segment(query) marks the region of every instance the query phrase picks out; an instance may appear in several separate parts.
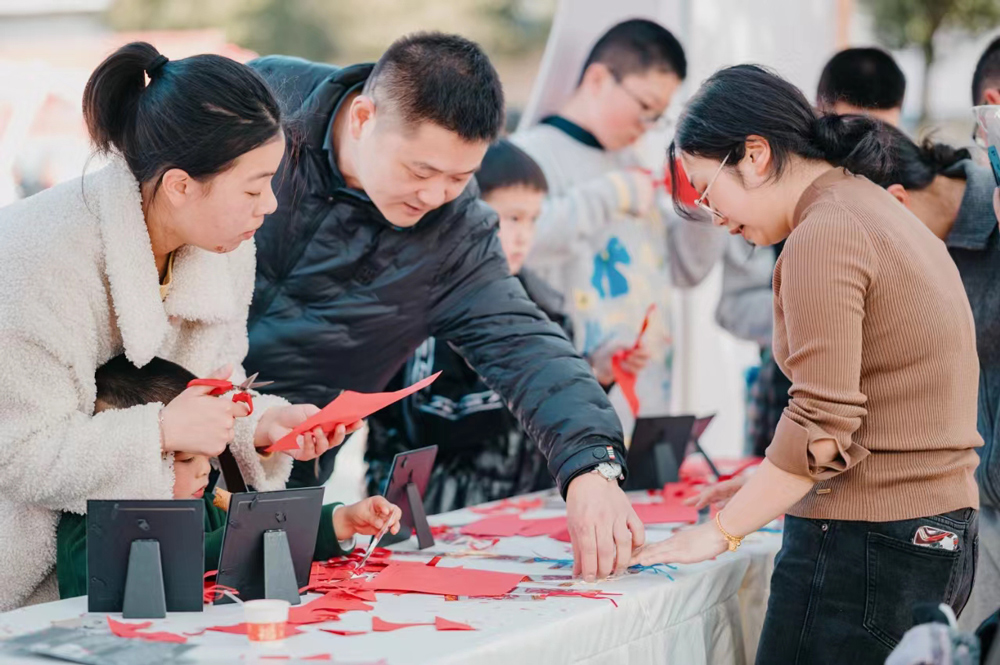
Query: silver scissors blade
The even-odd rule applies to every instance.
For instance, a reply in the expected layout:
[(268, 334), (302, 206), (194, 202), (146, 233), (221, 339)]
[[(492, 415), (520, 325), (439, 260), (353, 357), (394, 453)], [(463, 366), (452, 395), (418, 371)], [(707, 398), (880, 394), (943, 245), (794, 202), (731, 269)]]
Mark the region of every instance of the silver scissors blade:
[(389, 530), (389, 522), (387, 522), (380, 530), (378, 534), (373, 537), (363, 557), (357, 565), (357, 569), (359, 570), (364, 567), (365, 564), (376, 548), (377, 545)]
[(261, 387), (273, 384), (273, 381), (256, 382), (256, 379), (259, 375), (259, 371), (250, 376), (242, 383), (238, 387), (240, 391), (244, 391)]

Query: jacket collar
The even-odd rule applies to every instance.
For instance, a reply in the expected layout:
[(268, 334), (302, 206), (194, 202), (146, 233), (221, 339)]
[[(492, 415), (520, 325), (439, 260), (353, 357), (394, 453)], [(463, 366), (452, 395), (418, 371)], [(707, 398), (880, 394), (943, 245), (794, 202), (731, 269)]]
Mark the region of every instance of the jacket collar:
[(237, 317), (238, 304), (235, 291), (235, 276), (231, 274), (229, 258), (190, 246), (181, 247), (175, 255), (171, 287), (166, 302), (160, 300), (159, 278), (143, 213), (139, 184), (122, 159), (114, 158), (108, 167), (94, 174), (92, 181), (97, 186), (86, 189), (97, 193), (97, 201), (88, 201), (95, 206), (104, 250), (105, 270), (111, 294), (112, 303), (127, 357), (138, 366), (144, 366), (158, 353), (170, 328), (170, 316), (209, 324)]

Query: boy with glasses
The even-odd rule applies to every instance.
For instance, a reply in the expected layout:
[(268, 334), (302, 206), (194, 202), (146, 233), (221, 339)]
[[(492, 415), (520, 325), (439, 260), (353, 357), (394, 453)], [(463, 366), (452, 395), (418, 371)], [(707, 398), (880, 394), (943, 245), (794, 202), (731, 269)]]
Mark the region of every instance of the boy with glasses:
[(539, 124), (511, 138), (541, 166), (551, 190), (537, 224), (535, 243), (525, 264), (563, 294), (573, 323), (577, 347), (586, 357), (598, 349), (631, 347), (649, 305), (656, 304), (645, 339), (652, 360), (637, 376), (636, 392), (640, 402), (640, 416), (661, 415), (670, 411), (673, 361), (672, 284), (694, 286), (706, 275), (721, 252), (725, 237), (708, 224), (700, 225), (678, 220), (668, 202), (661, 200), (651, 173), (642, 168), (634, 145), (649, 129), (666, 129), (665, 112), (688, 72), (685, 54), (678, 40), (661, 25), (639, 18), (615, 25), (598, 40), (585, 62), (577, 88), (558, 114), (544, 118)]

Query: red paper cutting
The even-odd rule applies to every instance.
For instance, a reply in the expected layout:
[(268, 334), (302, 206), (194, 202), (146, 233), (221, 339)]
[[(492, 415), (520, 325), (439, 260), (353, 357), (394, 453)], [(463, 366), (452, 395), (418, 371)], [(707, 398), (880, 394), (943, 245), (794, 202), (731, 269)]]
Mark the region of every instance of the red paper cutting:
[(388, 632), (410, 627), (421, 626), (429, 626), (434, 624), (426, 623), (393, 623), (382, 620), (377, 617), (373, 617), (372, 622), (372, 632)]
[(320, 630), (334, 635), (343, 636), (354, 636), (366, 634), (369, 632), (367, 631), (360, 631), (342, 630), (321, 628)]
[(187, 643), (187, 638), (178, 634), (166, 632), (141, 632), (145, 629), (150, 627), (153, 623), (148, 621), (138, 624), (130, 624), (116, 621), (108, 615), (107, 619), (111, 632), (118, 637), (127, 638), (135, 638), (150, 641), (174, 643)]
[(306, 661), (332, 661), (333, 659), (330, 654), (318, 654), (312, 656), (302, 657), (301, 660)]
[(477, 514), (486, 515), (492, 515), (512, 511), (525, 512), (543, 507), (543, 498), (537, 498), (530, 499), (526, 498), (507, 499), (502, 499), (499, 503), (471, 507), (470, 511)]
[[(246, 635), (248, 630), (246, 622), (230, 626), (213, 626), (206, 629), (207, 630), (232, 634)], [(300, 630), (293, 625), (289, 623), (286, 624), (285, 633), (286, 637), (302, 634), (304, 631)]]
[(698, 511), (692, 506), (684, 505), (678, 501), (667, 501), (660, 503), (638, 503), (633, 505), (639, 519), (645, 524), (686, 523), (696, 523), (698, 519)]
[(439, 372), (402, 390), (389, 393), (378, 393), (370, 394), (345, 391), (317, 413), (294, 428), (277, 442), (266, 449), (265, 452), (292, 450), (299, 449), (296, 437), (319, 426), (328, 434), (335, 429), (337, 425), (348, 425), (363, 419), (380, 410), (428, 386), (436, 380), (440, 374)]
[(401, 565), (395, 562), (366, 583), (364, 587), (377, 591), (391, 591), (446, 595), (489, 597), (506, 595), (524, 579), (524, 574), (514, 573), (503, 573), (474, 569), (433, 567), (422, 565)]
[(655, 308), (655, 304), (649, 306), (640, 328), (640, 331), (635, 342), (632, 347), (618, 351), (612, 356), (612, 372), (615, 382), (619, 385), (634, 416), (638, 417), (640, 405), (638, 397), (635, 391), (636, 375), (624, 368), (623, 363), (627, 356), (639, 348), (643, 337), (649, 326), (651, 314)]
[(435, 617), (435, 626), (437, 631), (469, 631), (476, 630), (475, 628), (467, 624), (448, 620), (440, 617)]
[(368, 611), (374, 609), (374, 607), (354, 598), (346, 598), (337, 591), (333, 590), (323, 596), (303, 605), (290, 608), (288, 623), (298, 625), (316, 623), (333, 620), (339, 620), (339, 614), (350, 611)]

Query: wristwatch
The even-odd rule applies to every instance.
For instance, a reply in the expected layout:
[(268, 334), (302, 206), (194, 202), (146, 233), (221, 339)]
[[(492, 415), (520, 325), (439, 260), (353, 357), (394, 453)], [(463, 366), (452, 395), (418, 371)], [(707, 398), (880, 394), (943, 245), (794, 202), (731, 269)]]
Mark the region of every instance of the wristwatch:
[(610, 481), (616, 481), (623, 480), (622, 466), (616, 462), (602, 462), (593, 469), (590, 472), (598, 474)]

